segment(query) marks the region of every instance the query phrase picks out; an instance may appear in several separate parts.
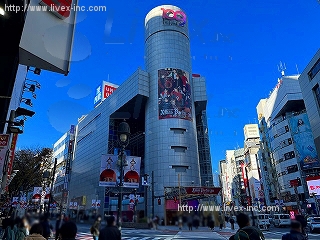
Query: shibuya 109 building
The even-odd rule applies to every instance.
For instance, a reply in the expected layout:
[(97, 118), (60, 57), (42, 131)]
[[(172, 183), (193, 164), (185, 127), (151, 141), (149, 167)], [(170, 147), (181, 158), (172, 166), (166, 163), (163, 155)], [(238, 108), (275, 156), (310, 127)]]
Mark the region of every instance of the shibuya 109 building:
[[(73, 156), (70, 162), (70, 174), (68, 188), (68, 208), (77, 210), (77, 216), (82, 216), (91, 211), (96, 211), (102, 214), (117, 214), (117, 204), (119, 193), (118, 187), (99, 187), (100, 164), (102, 154), (118, 155), (119, 151), (118, 128), (119, 124), (125, 120), (129, 124), (131, 133), (125, 153), (129, 156), (136, 156), (141, 158), (140, 169), (140, 178), (148, 173), (147, 186), (143, 186), (141, 178), (139, 187), (135, 190), (122, 188), (122, 215), (123, 221), (132, 219), (134, 213), (130, 204), (130, 200), (135, 193), (136, 206), (135, 212), (139, 217), (148, 216), (158, 216), (165, 219), (166, 223), (170, 224), (177, 213), (177, 200), (189, 205), (193, 200), (187, 197), (199, 193), (217, 194), (220, 189), (213, 187), (213, 180), (206, 112), (207, 100), (205, 78), (198, 74), (192, 74), (188, 20), (186, 13), (178, 7), (164, 4), (153, 9), (145, 16), (145, 70), (138, 69), (126, 80), (119, 86), (113, 86), (112, 94), (105, 94), (108, 84), (98, 88), (95, 100), (95, 108), (89, 113), (81, 117), (75, 127), (75, 135), (73, 143)], [(62, 145), (68, 137), (68, 132), (55, 144), (54, 152), (55, 156), (59, 156), (58, 165), (63, 163)], [(66, 185), (62, 180), (57, 179), (55, 183), (55, 198), (59, 198)], [(179, 187), (179, 195), (173, 194)], [(95, 203), (100, 202), (98, 207)]]

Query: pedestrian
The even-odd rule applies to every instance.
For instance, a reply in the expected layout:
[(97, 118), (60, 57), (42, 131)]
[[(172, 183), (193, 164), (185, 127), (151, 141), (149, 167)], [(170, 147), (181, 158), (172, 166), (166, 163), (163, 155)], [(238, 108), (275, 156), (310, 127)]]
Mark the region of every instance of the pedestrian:
[(14, 220), (11, 218), (7, 218), (5, 221), (5, 225), (4, 223), (3, 228), (5, 228), (4, 234), (2, 239), (5, 240), (15, 240), (15, 233), (14, 228), (15, 230), (14, 226), (15, 228)]
[(296, 215), (295, 218), (296, 221), (300, 222), (302, 231), (302, 235), (303, 234), (306, 236), (307, 235), (306, 230), (307, 226), (307, 222), (306, 218), (302, 215)]
[(291, 222), (291, 226), (290, 233), (288, 233), (282, 236), (282, 240), (305, 240), (307, 239), (305, 235), (302, 232), (302, 226), (300, 222), (296, 220), (294, 220)]
[(32, 226), (30, 230), (30, 235), (25, 238), (25, 240), (46, 240), (43, 236), (43, 228), (41, 224), (39, 223), (37, 223), (33, 225)]
[(220, 212), (218, 219), (219, 223), (219, 227), (221, 231), (223, 227), (223, 218)]
[(113, 216), (109, 216), (107, 219), (107, 226), (101, 230), (99, 236), (98, 240), (121, 240), (121, 233), (119, 229), (115, 226), (115, 217)]
[(191, 214), (190, 216), (189, 214), (188, 218), (187, 222), (188, 220), (188, 225), (189, 231), (192, 231), (192, 226), (193, 220)]
[(24, 224), (24, 223), (23, 219), (19, 218), (16, 218), (16, 223), (15, 236), (15, 240), (24, 240), (25, 237), (27, 237), (26, 228)]
[(214, 231), (214, 225), (215, 225), (214, 221), (214, 217), (212, 216), (210, 216), (208, 220), (209, 221), (209, 225), (208, 223), (210, 229), (212, 230), (210, 231)]
[(262, 232), (257, 228), (253, 226), (250, 226), (250, 221), (249, 216), (243, 213), (241, 213), (236, 216), (237, 222), (239, 226), (240, 229), (233, 235), (228, 239), (231, 240), (265, 240), (265, 238)]
[(61, 214), (57, 219), (55, 226), (55, 240), (57, 240), (59, 236), (59, 233), (60, 229), (64, 222), (64, 214)]
[(43, 216), (40, 219), (40, 223), (42, 224), (43, 230), (43, 236), (47, 239), (51, 237), (52, 233), (53, 226), (50, 224), (49, 219), (47, 214)]
[(93, 240), (98, 240), (100, 231), (101, 221), (101, 216), (98, 216), (95, 221), (93, 225), (91, 227), (90, 231), (93, 236)]
[(68, 221), (63, 224), (60, 229), (59, 234), (61, 240), (75, 240), (77, 232), (77, 227), (75, 223), (71, 221)]
[(233, 216), (230, 218), (231, 230), (234, 230), (234, 225), (235, 221), (233, 217)]

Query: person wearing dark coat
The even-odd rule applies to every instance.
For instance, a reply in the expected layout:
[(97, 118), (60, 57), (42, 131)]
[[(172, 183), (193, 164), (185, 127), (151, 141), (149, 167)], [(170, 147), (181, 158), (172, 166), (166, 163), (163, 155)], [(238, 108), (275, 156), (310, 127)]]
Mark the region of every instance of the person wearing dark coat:
[(302, 232), (302, 226), (300, 222), (296, 220), (291, 222), (291, 228), (290, 233), (288, 233), (282, 236), (282, 240), (305, 240), (307, 239), (303, 233)]
[(109, 216), (107, 219), (107, 226), (101, 230), (99, 236), (99, 240), (121, 240), (121, 233), (119, 229), (115, 226), (115, 217), (113, 216)]
[(64, 218), (64, 214), (61, 214), (58, 218), (56, 222), (55, 229), (56, 233), (55, 234), (55, 240), (57, 240), (59, 236), (59, 232), (61, 227), (62, 227), (63, 223), (65, 223)]
[(71, 221), (67, 221), (69, 222), (66, 222), (61, 226), (59, 234), (61, 240), (75, 240), (77, 232), (77, 227), (75, 223)]

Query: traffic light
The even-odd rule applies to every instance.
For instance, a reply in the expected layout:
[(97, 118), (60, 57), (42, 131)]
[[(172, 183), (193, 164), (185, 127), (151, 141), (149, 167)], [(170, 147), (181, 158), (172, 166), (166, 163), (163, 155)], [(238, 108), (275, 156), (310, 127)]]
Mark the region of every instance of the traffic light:
[(158, 198), (158, 205), (161, 205), (161, 198)]

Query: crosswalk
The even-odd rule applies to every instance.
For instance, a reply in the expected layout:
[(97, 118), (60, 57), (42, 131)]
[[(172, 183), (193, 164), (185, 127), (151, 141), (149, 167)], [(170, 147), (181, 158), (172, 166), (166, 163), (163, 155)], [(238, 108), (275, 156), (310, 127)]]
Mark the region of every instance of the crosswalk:
[[(133, 236), (131, 235), (141, 234), (145, 234), (145, 233), (137, 231), (138, 232), (129, 231), (131, 232), (126, 232), (122, 231), (122, 240), (172, 240), (174, 237), (174, 235), (165, 235), (153, 237), (138, 236), (132, 237)], [(93, 240), (92, 234), (88, 233), (81, 232), (77, 234), (76, 239), (79, 240)], [(131, 236), (127, 236), (125, 235), (130, 234)]]

